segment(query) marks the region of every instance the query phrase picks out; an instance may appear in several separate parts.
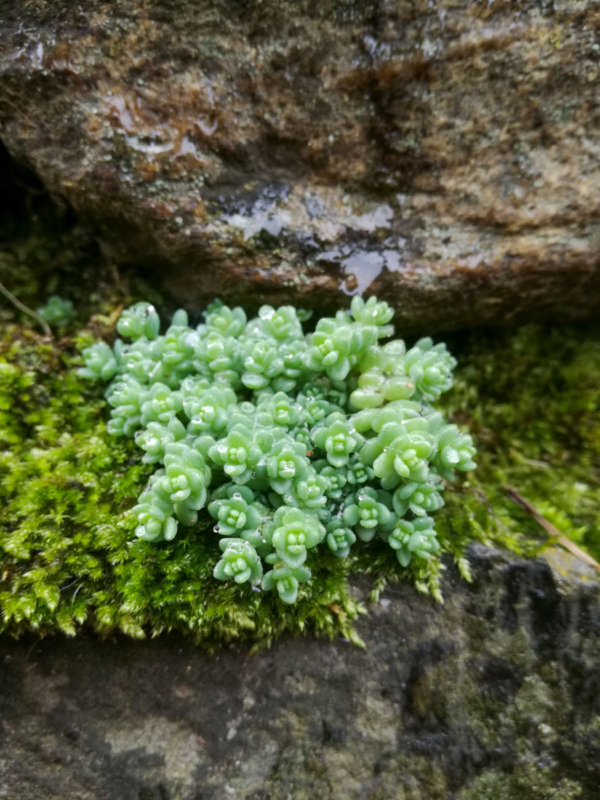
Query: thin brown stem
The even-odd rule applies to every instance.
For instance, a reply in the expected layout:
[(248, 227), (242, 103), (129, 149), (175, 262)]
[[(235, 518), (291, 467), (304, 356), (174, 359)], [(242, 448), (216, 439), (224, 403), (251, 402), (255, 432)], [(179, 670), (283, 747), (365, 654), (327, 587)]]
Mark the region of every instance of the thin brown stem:
[(512, 487), (504, 485), (504, 488), (510, 498), (532, 516), (541, 527), (562, 546), (578, 558), (599, 572), (600, 572), (600, 564), (590, 555), (577, 546), (576, 544), (566, 537), (551, 523), (542, 516), (539, 513), (532, 504), (520, 495), (518, 491)]
[(34, 318), (40, 325), (43, 329), (46, 335), (51, 337), (52, 335), (50, 327), (44, 319), (36, 312), (26, 306), (20, 301), (0, 282), (0, 292), (14, 305), (23, 312)]

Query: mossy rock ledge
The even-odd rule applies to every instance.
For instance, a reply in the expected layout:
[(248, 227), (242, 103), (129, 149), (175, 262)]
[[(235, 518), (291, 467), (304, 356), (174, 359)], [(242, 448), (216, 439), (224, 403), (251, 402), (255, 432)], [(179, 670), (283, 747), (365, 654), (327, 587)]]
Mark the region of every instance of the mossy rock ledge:
[(600, 299), (598, 209), (600, 202), (599, 164), (594, 146), (598, 128), (598, 7), (593, 0), (454, 3), (446, 1), (362, 0), (316, 3), (311, 0), (192, 0), (80, 0), (0, 2), (0, 138), (15, 158), (29, 165), (56, 197), (63, 198), (91, 223), (111, 263), (153, 269), (173, 298), (195, 309), (220, 295), (225, 301), (291, 302), (323, 308), (337, 307), (347, 293), (369, 289), (397, 306), (403, 332), (425, 332), (515, 320), (574, 320), (595, 313)]
[[(165, 635), (152, 642), (106, 641), (83, 636), (67, 643), (59, 638), (0, 640), (1, 724), (0, 796), (18, 800), (43, 797), (76, 800), (219, 800), (230, 797), (248, 800), (348, 800), (352, 798), (398, 800), (594, 800), (600, 780), (600, 583), (555, 560), (559, 569), (542, 559), (522, 561), (498, 550), (472, 545), (473, 584), (466, 584), (450, 567), (446, 574), (444, 607), (420, 595), (406, 584), (391, 585), (359, 626), (366, 650), (338, 640), (332, 643), (311, 639), (285, 639), (254, 655), (234, 645), (211, 656), (182, 639)], [(359, 598), (369, 588), (360, 581), (353, 588)]]

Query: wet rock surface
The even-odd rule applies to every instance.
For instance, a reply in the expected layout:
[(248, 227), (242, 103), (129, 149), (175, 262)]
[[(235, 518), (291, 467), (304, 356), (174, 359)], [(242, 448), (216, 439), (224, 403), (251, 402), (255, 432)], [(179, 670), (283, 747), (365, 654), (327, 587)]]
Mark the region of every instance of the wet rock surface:
[(596, 798), (600, 772), (600, 689), (597, 665), (600, 654), (600, 583), (574, 577), (569, 569), (562, 577), (543, 560), (523, 562), (501, 552), (474, 546), (470, 554), (475, 581), (467, 586), (449, 567), (445, 584), (446, 604), (442, 608), (403, 584), (389, 587), (361, 623), (365, 652), (341, 641), (288, 640), (254, 656), (234, 647), (210, 656), (178, 638), (165, 636), (151, 642), (47, 639), (0, 643), (0, 797), (22, 800), (41, 797), (74, 800), (214, 800), (232, 797), (250, 800), (382, 798), (404, 800), (563, 800)]
[(16, 158), (30, 165), (54, 194), (67, 200), (98, 232), (109, 262), (154, 270), (174, 297), (193, 308), (219, 295), (230, 301), (296, 302), (328, 309), (354, 291), (374, 291), (395, 303), (403, 329), (421, 331), (532, 319), (576, 319), (592, 313), (600, 298), (598, 123), (598, 7), (592, 0), (474, 3), (385, 1), (321, 3), (304, 0), (245, 3), (228, 0), (157, 0), (10, 2), (0, 2), (0, 138)]

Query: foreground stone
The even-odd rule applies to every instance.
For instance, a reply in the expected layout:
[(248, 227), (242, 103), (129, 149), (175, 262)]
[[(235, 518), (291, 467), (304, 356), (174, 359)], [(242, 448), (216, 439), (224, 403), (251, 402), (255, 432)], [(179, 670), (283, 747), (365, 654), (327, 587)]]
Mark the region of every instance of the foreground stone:
[(247, 800), (349, 800), (355, 798), (395, 800), (594, 800), (600, 780), (600, 582), (556, 573), (545, 561), (519, 561), (499, 552), (475, 546), (470, 553), (475, 579), (470, 587), (449, 570), (445, 585), (446, 605), (442, 608), (403, 584), (390, 587), (360, 626), (365, 652), (341, 641), (288, 640), (254, 656), (234, 647), (210, 657), (179, 638), (166, 636), (152, 642), (47, 639), (0, 643), (0, 797), (21, 800), (36, 798), (70, 800), (213, 800), (238, 797)]
[(0, 3), (0, 137), (15, 157), (31, 165), (49, 189), (95, 225), (110, 262), (153, 269), (178, 301), (195, 308), (218, 295), (230, 301), (285, 302), (332, 308), (351, 292), (373, 290), (396, 305), (403, 331), (422, 331), (520, 320), (581, 318), (596, 311), (600, 297), (598, 214), (600, 203), (597, 103), (598, 79), (597, 4), (591, 0), (462, 3), (391, 0), (315, 3), (304, 0), (263, 2), (124, 0), (116, 2), (49, 0), (45, 2)]

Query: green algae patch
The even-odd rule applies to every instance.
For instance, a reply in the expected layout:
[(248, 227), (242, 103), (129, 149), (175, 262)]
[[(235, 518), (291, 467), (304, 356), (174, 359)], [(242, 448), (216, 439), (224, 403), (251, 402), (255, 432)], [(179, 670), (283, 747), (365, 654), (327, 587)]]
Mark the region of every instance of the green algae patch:
[(84, 625), (104, 634), (119, 630), (138, 638), (176, 628), (209, 646), (241, 638), (264, 646), (284, 632), (340, 636), (359, 642), (351, 624), (362, 609), (351, 595), (349, 577), (363, 571), (375, 576), (374, 597), (388, 581), (409, 577), (419, 589), (441, 599), (440, 579), (444, 566), (443, 553), (450, 553), (466, 579), (470, 576), (465, 550), (472, 540), (504, 545), (518, 553), (533, 554), (542, 550), (548, 539), (533, 520), (507, 499), (502, 486), (511, 483), (559, 529), (596, 557), (600, 557), (600, 468), (598, 405), (600, 401), (600, 331), (586, 327), (526, 328), (516, 332), (464, 335), (449, 344), (459, 361), (454, 389), (447, 395), (446, 410), (453, 421), (472, 430), (480, 452), (480, 467), (456, 489), (445, 491), (446, 506), (436, 515), (442, 558), (431, 558), (425, 567), (410, 572), (402, 570), (388, 547), (362, 547), (347, 561), (324, 555), (310, 563), (315, 580), (293, 608), (284, 607), (274, 597), (243, 587), (222, 585), (211, 577), (220, 555), (217, 541), (202, 531), (215, 522), (204, 515), (175, 541), (158, 545), (134, 539), (136, 521), (130, 510), (152, 472), (131, 440), (116, 440), (105, 430), (108, 411), (101, 390), (75, 375), (79, 348), (84, 342), (66, 338), (50, 342), (24, 328), (5, 325), (0, 346), (0, 629), (16, 635), (27, 630), (73, 634)]

